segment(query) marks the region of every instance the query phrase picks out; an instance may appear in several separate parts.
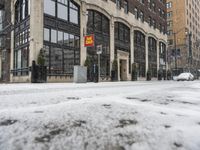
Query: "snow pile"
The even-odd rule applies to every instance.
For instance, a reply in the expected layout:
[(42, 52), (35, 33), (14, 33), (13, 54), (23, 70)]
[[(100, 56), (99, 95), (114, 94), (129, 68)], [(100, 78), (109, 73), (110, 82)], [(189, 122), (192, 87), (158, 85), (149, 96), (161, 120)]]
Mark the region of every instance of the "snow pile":
[(191, 150), (200, 150), (200, 81), (190, 82), (159, 82), (153, 81), (151, 82), (133, 82), (111, 83), (100, 83), (96, 84), (92, 83), (84, 84), (27, 84), (0, 85), (0, 150), (159, 150), (172, 150), (176, 149)]

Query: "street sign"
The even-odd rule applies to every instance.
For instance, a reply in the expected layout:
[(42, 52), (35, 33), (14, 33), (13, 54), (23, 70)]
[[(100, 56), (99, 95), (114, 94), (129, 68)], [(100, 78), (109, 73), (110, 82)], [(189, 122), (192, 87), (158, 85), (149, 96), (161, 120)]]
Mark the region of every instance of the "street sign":
[(93, 47), (94, 45), (94, 34), (90, 35), (87, 35), (83, 38), (85, 39), (84, 42), (84, 46), (87, 47)]
[(100, 54), (102, 54), (102, 45), (97, 45), (97, 52), (98, 56)]

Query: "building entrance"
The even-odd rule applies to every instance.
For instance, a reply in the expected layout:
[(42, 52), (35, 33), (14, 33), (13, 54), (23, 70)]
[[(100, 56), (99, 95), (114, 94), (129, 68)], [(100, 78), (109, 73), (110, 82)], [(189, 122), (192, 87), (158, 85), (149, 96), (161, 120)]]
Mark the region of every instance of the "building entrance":
[(127, 81), (127, 60), (120, 59), (120, 81)]

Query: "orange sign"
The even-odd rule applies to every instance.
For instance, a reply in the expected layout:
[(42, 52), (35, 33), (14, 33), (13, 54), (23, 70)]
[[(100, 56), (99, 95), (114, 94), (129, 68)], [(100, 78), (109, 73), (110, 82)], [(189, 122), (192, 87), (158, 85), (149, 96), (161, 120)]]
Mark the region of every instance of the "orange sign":
[(85, 44), (84, 42), (85, 47), (93, 47), (94, 45), (94, 35), (89, 35), (85, 36)]

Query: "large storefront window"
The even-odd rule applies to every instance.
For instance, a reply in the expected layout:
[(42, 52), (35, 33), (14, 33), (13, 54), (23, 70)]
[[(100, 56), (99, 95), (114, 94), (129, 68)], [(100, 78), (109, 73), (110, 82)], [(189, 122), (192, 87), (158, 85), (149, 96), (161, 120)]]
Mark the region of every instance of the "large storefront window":
[(137, 66), (138, 71), (139, 75), (139, 77), (145, 77), (145, 65), (146, 67), (145, 62), (146, 62), (145, 59), (145, 35), (139, 31), (134, 31), (134, 59)]
[(72, 0), (44, 0), (44, 12), (46, 15), (50, 15), (50, 16), (58, 18), (62, 20), (67, 21), (74, 24), (79, 24), (79, 6), (75, 4)]
[(29, 21), (30, 23), (29, 14), (30, 10), (29, 4), (30, 0), (17, 0), (15, 4), (15, 19), (14, 38), (14, 64), (13, 75), (15, 76), (28, 75), (29, 59), (29, 50), (30, 32)]
[(167, 56), (166, 51), (166, 45), (162, 42), (160, 42), (159, 45), (159, 53), (160, 57), (158, 58), (160, 58), (159, 63), (160, 67), (159, 65), (159, 69), (163, 70), (164, 71), (165, 70), (166, 71)]
[(148, 55), (149, 67), (150, 72), (151, 70), (152, 77), (157, 77), (157, 43), (155, 39), (151, 37), (149, 37), (148, 40)]
[(118, 22), (115, 22), (115, 50), (122, 50), (128, 52), (130, 52), (130, 30), (127, 26), (122, 23)]
[(100, 70), (101, 76), (102, 78), (106, 77), (110, 75), (110, 38), (109, 19), (104, 15), (99, 12), (92, 10), (88, 10), (88, 15), (87, 30), (87, 34), (94, 34), (95, 36), (95, 46), (87, 48), (87, 56), (91, 61), (92, 65), (91, 67), (96, 64), (97, 66), (98, 62), (96, 50), (96, 46), (100, 45), (102, 45), (102, 53), (100, 56), (100, 66), (101, 66)]
[[(74, 65), (80, 65), (80, 28), (79, 24), (80, 20), (79, 15), (79, 6), (72, 1), (68, 0), (45, 0), (44, 7), (44, 40), (45, 60), (45, 64), (47, 67), (48, 71), (48, 75), (59, 76), (64, 75), (62, 76), (72, 75), (73, 73), (73, 69)], [(47, 5), (52, 5), (54, 9), (47, 10), (51, 7)]]
[[(69, 33), (57, 30), (44, 28), (44, 40), (45, 46), (44, 44), (45, 54), (45, 65), (47, 66), (48, 70), (48, 75), (72, 75), (73, 73), (73, 69), (74, 65), (79, 65), (80, 63), (80, 37), (76, 35), (70, 34)], [(53, 37), (53, 41), (52, 39)]]
[(120, 22), (115, 22), (115, 55), (117, 55), (117, 50), (121, 50), (129, 53), (129, 74), (131, 71), (131, 61), (130, 46), (130, 31), (129, 27), (128, 27), (124, 24)]

